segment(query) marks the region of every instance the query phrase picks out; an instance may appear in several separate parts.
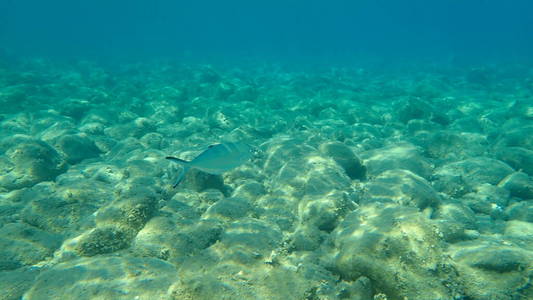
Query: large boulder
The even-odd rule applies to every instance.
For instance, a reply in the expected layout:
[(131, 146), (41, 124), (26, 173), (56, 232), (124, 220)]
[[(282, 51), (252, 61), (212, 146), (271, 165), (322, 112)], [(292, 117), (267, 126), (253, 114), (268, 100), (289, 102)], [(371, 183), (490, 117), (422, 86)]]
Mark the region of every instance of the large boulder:
[(335, 160), (335, 162), (341, 166), (348, 176), (352, 179), (357, 179), (361, 180), (366, 178), (366, 167), (362, 163), (360, 159), (356, 156), (350, 148), (343, 144), (338, 142), (331, 142), (329, 143), (325, 143), (320, 146), (320, 151), (327, 155)]
[(0, 157), (0, 168), (3, 174), (0, 177), (0, 190), (10, 190), (30, 187), (40, 182), (54, 180), (60, 174), (66, 170), (66, 162), (56, 150), (44, 141), (34, 139), (26, 136), (17, 135), (3, 142), (1, 146), (5, 149), (5, 156)]
[(508, 190), (512, 196), (517, 197), (523, 199), (533, 199), (533, 179), (525, 173), (521, 172), (516, 172), (509, 175), (502, 180), (499, 184), (499, 186), (504, 188)]
[(416, 207), (422, 209), (429, 207), (436, 207), (439, 202), (439, 196), (430, 184), (423, 178), (407, 170), (390, 170), (382, 173), (374, 179), (365, 185), (366, 189), (365, 196), (361, 199), (360, 204), (368, 204), (378, 202), (383, 202), (396, 203), (400, 205)]
[(395, 204), (383, 205), (370, 205), (364, 206), (347, 215), (341, 223), (334, 231), (332, 235), (336, 252), (334, 267), (335, 271), (347, 280), (355, 280), (363, 276), (368, 277), (377, 291), (382, 292), (392, 299), (450, 299), (461, 292), (452, 286), (446, 286), (443, 282), (454, 282), (456, 275), (450, 262), (443, 253), (440, 235), (429, 220), (415, 208), (399, 206)]
[(97, 157), (100, 153), (100, 149), (96, 145), (93, 140), (89, 138), (86, 134), (70, 134), (61, 136), (57, 141), (57, 147), (61, 152), (64, 156), (69, 164), (75, 164), (80, 162), (85, 159)]
[(498, 149), (496, 153), (497, 157), (502, 161), (508, 164), (512, 167), (517, 170), (521, 170), (531, 176), (533, 176), (533, 151), (525, 148), (519, 147), (503, 147)]
[(496, 185), (507, 176), (514, 172), (513, 168), (501, 161), (486, 157), (475, 157), (443, 165), (435, 170), (433, 177), (434, 185), (437, 190), (448, 194), (455, 197), (459, 197), (469, 192), (478, 186), (486, 184)]
[(23, 266), (31, 266), (52, 256), (54, 251), (60, 246), (62, 239), (60, 235), (46, 232), (35, 227), (22, 223), (11, 223), (3, 226), (0, 230), (0, 271), (10, 270), (19, 268)]
[(365, 166), (367, 167), (368, 175), (371, 176), (377, 176), (386, 171), (396, 169), (401, 169), (408, 170), (417, 175), (427, 179), (432, 174), (432, 166), (428, 160), (422, 156), (420, 149), (412, 144), (402, 143), (403, 144), (391, 145), (361, 153), (361, 157)]
[(155, 258), (103, 257), (93, 258), (83, 258), (58, 264), (43, 272), (37, 277), (34, 284), (24, 295), (24, 299), (32, 300), (61, 299), (93, 299), (97, 298), (106, 299), (168, 299), (167, 290), (179, 277), (176, 268), (169, 263)]

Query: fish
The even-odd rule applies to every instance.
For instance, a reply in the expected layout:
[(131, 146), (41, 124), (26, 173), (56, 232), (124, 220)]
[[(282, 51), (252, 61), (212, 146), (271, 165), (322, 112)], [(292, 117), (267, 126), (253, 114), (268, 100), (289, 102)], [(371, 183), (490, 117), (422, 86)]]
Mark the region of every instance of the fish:
[(186, 173), (191, 169), (197, 169), (203, 172), (215, 175), (219, 175), (237, 167), (248, 161), (254, 155), (254, 148), (247, 144), (239, 142), (234, 143), (231, 142), (223, 143), (211, 145), (194, 159), (190, 161), (188, 161), (171, 156), (165, 158), (182, 166), (183, 170), (178, 176), (173, 186), (174, 188), (177, 187), (184, 178)]

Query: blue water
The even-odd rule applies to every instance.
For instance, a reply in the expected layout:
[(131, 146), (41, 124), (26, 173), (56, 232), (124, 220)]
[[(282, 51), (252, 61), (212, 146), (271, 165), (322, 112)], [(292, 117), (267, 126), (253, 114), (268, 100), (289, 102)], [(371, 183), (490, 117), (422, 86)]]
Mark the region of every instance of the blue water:
[(314, 1), (171, 1), (167, 0), (145, 1), (31, 1), (25, 0), (19, 1), (5, 0), (0, 2), (0, 42), (3, 48), (16, 54), (58, 57), (118, 57), (127, 58), (180, 57), (200, 59), (241, 59), (258, 58), (284, 61), (305, 58), (309, 61), (338, 61), (369, 57), (396, 60), (426, 58), (441, 60), (457, 57), (461, 59), (529, 59), (533, 48), (533, 21), (530, 16), (533, 6), (528, 0), (504, 1), (477, 0), (467, 1), (452, 0), (431, 2), (419, 0), (406, 2), (392, 1)]

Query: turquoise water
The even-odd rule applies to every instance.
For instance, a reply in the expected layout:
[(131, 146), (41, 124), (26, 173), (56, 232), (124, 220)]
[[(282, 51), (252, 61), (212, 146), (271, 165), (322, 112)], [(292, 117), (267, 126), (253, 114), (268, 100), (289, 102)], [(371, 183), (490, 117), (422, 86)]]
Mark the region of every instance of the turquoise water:
[[(388, 1), (277, 3), (263, 5), (240, 2), (187, 4), (158, 1), (148, 5), (137, 0), (126, 5), (13, 2), (0, 3), (0, 254), (0, 299), (478, 299), (533, 299), (533, 97), (532, 24), (527, 16), (528, 3), (500, 4), (490, 1), (441, 1), (430, 5), (416, 0), (406, 7)], [(187, 171), (179, 186), (173, 187), (184, 168), (164, 158), (171, 156), (191, 162), (203, 152), (203, 161)], [(234, 150), (209, 152), (210, 146), (222, 143)]]

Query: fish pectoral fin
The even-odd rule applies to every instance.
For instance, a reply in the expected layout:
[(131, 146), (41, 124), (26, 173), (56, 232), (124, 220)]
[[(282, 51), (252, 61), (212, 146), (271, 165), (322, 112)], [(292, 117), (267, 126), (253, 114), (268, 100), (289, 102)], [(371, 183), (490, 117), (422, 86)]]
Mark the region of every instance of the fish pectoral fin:
[(183, 180), (187, 172), (190, 168), (188, 165), (183, 165), (183, 169), (181, 171), (178, 175), (176, 179), (174, 185), (173, 183), (173, 188), (176, 188)]
[(178, 176), (176, 179), (175, 183), (173, 184), (173, 188), (176, 188), (181, 182), (184, 178), (186, 172), (185, 171), (184, 169)]
[(174, 184), (173, 185), (174, 188), (178, 186), (184, 178), (186, 173), (190, 169), (191, 165), (189, 161), (187, 161), (174, 157), (170, 156), (167, 156), (166, 159), (167, 159), (182, 166), (182, 170), (181, 171), (178, 175)]

